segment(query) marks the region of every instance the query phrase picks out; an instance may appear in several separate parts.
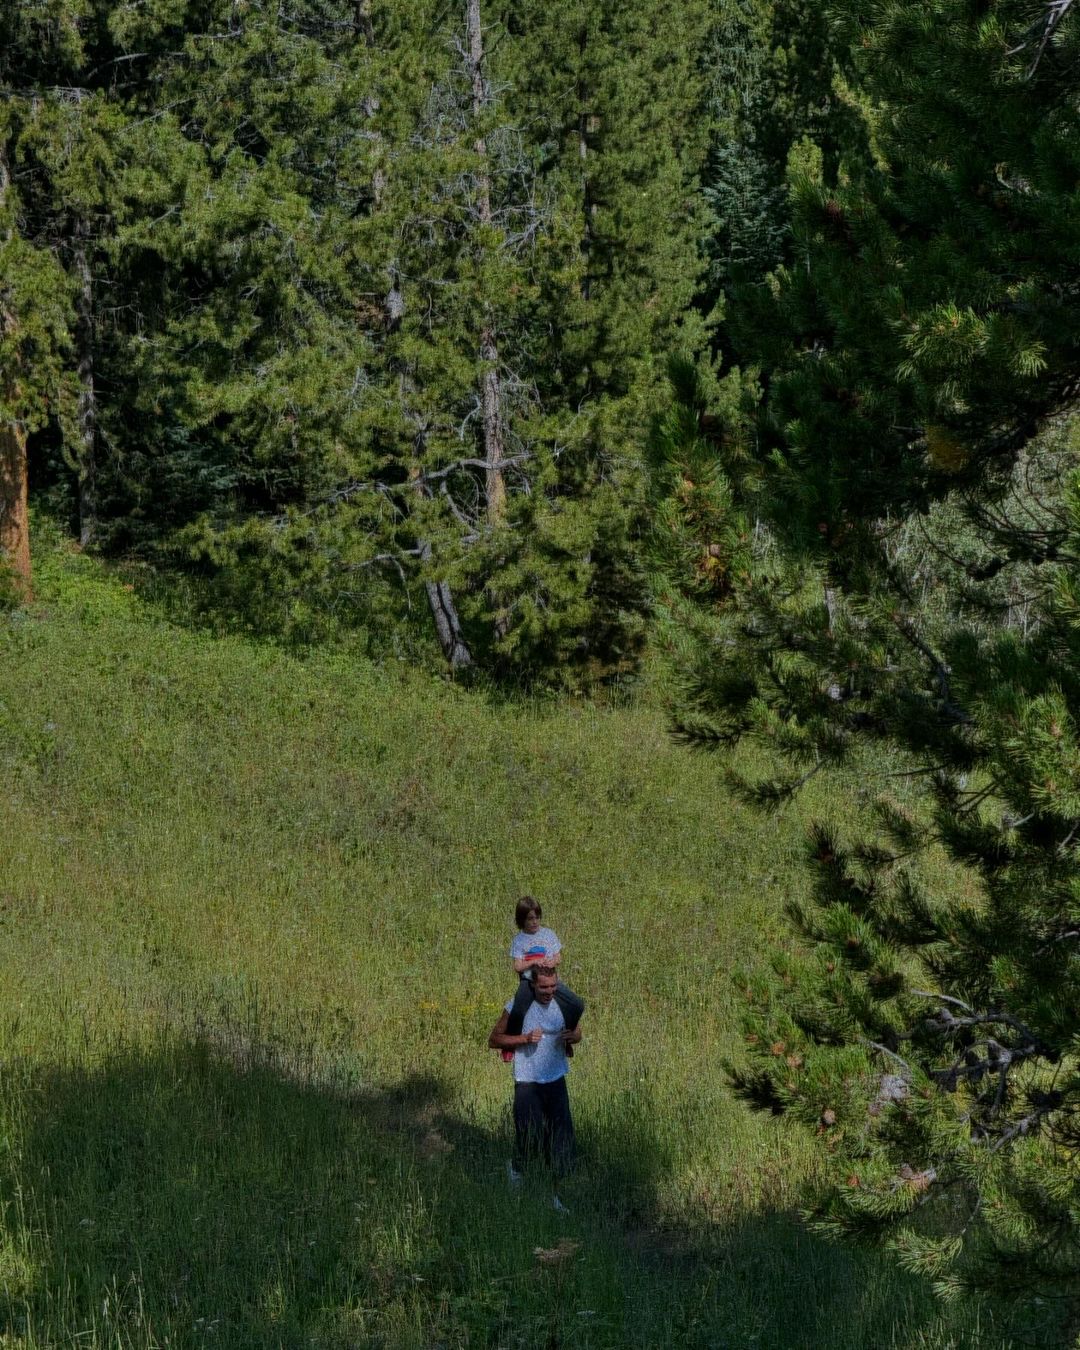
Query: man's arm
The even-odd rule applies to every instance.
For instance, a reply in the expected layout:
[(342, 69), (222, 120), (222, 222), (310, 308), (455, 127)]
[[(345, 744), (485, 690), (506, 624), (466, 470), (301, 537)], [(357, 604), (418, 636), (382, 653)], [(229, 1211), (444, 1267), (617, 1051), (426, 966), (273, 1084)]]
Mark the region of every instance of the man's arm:
[(582, 1032), (580, 1024), (572, 1030), (565, 1030), (559, 1033), (559, 1039), (565, 1045), (575, 1045), (581, 1042), (582, 1036)]
[(534, 1044), (540, 1041), (543, 1033), (539, 1027), (533, 1028), (529, 1033), (521, 1035), (509, 1035), (506, 1030), (509, 1014), (504, 1011), (490, 1033), (488, 1044), (489, 1048), (501, 1050), (505, 1049), (514, 1050), (530, 1044)]

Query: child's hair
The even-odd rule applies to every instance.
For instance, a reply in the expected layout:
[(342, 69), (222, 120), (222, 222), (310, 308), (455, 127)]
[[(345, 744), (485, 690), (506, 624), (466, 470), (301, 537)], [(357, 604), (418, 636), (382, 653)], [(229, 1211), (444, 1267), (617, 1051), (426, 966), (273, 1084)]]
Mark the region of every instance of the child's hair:
[(526, 895), (521, 897), (517, 903), (515, 911), (515, 921), (518, 928), (523, 929), (524, 925), (530, 914), (535, 913), (538, 919), (542, 919), (542, 907), (532, 896)]

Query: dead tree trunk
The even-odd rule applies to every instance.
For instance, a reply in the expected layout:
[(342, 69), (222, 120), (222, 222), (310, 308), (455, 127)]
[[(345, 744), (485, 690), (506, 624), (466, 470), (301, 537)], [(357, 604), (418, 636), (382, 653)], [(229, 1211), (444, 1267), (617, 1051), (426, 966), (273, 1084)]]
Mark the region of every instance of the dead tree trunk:
[(80, 545), (84, 548), (90, 544), (97, 528), (96, 442), (97, 436), (97, 411), (94, 378), (94, 302), (93, 281), (87, 247), (89, 230), (86, 222), (80, 221), (76, 227), (74, 245), (74, 268), (76, 280), (76, 322), (74, 328), (77, 357), (78, 392), (76, 414), (76, 445), (74, 458), (78, 477), (79, 531)]
[[(428, 581), (425, 586), (429, 606), (432, 613), (440, 645), (452, 670), (465, 669), (473, 664), (471, 653), (464, 638), (460, 622), (448, 583)], [(431, 545), (422, 540), (419, 545), (421, 562), (425, 563), (431, 558)]]
[(374, 46), (375, 38), (374, 26), (371, 14), (371, 0), (357, 0), (355, 8), (355, 27), (362, 37), (366, 46), (370, 48)]
[[(426, 595), (435, 626), (437, 638), (451, 670), (456, 671), (470, 667), (473, 663), (471, 652), (465, 640), (449, 583), (445, 581), (429, 581), (424, 582)], [(410, 471), (409, 476), (418, 499), (424, 500), (429, 494), (419, 466), (414, 466)], [(422, 566), (428, 566), (432, 557), (432, 548), (429, 540), (417, 539), (417, 552)]]
[[(472, 655), (465, 639), (449, 582), (424, 580), (425, 592), (440, 646), (452, 671), (466, 669), (473, 664)], [(421, 466), (421, 460), (426, 444), (425, 428), (417, 417), (413, 460), (408, 469), (408, 482), (418, 506), (429, 499), (431, 494)], [(391, 285), (384, 301), (387, 333), (396, 331), (405, 318), (405, 302), (395, 264), (391, 269)], [(400, 408), (408, 411), (415, 392), (413, 370), (407, 360), (392, 360), (398, 382)], [(371, 0), (356, 0), (355, 17), (356, 30), (368, 49), (375, 45), (375, 31), (371, 16)], [(373, 208), (377, 211), (382, 206), (387, 186), (386, 174), (381, 164), (376, 164), (372, 181)], [(421, 567), (428, 568), (433, 556), (432, 542), (417, 533), (414, 549), (407, 551), (420, 559)], [(372, 119), (379, 108), (378, 96), (372, 91), (364, 101), (364, 116)], [(374, 142), (381, 147), (381, 132), (374, 130), (370, 133)]]
[[(464, 669), (473, 664), (471, 653), (465, 641), (449, 582), (428, 580), (423, 584), (440, 646), (452, 671)], [(371, 15), (370, 0), (357, 0), (355, 15), (356, 28), (368, 49), (375, 45), (375, 33)], [(395, 328), (404, 317), (404, 303), (395, 275), (386, 301), (387, 319)], [(386, 187), (386, 176), (380, 165), (374, 169), (372, 188), (375, 210), (380, 207)], [(414, 466), (408, 473), (417, 499), (427, 497), (427, 489), (418, 466)], [(431, 541), (417, 538), (416, 551), (422, 566), (429, 565), (432, 555)], [(400, 373), (400, 397), (404, 406), (410, 387), (410, 376), (403, 368)], [(371, 94), (365, 104), (365, 115), (371, 117), (378, 109), (378, 100)]]
[[(31, 598), (31, 565), (28, 510), (28, 476), (26, 430), (17, 413), (20, 397), (18, 372), (10, 365), (0, 372), (0, 404), (5, 410), (0, 423), (0, 560), (11, 572), (16, 590), (24, 601)], [(6, 146), (0, 143), (0, 220), (5, 216), (10, 188), (10, 178)], [(13, 334), (17, 321), (15, 315), (0, 300), (0, 330), (6, 339)]]

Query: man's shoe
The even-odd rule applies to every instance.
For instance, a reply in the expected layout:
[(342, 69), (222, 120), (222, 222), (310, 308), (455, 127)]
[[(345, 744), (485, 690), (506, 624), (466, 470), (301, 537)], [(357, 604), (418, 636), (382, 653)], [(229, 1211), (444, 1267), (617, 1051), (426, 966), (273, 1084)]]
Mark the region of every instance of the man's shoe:
[(523, 1182), (523, 1174), (515, 1168), (511, 1160), (507, 1165), (507, 1171), (509, 1186), (514, 1190), (519, 1190)]
[(552, 1196), (552, 1207), (557, 1213), (569, 1215), (570, 1211), (562, 1202), (557, 1193)]

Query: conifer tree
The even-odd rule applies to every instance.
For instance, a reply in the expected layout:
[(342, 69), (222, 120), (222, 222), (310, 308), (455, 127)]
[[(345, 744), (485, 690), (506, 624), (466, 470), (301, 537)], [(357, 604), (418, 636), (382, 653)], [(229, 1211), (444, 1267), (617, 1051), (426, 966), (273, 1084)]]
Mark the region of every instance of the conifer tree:
[(141, 119), (127, 140), (121, 185), (126, 206), (120, 244), (141, 310), (141, 333), (132, 353), (134, 415), (141, 429), (124, 460), (122, 521), (127, 543), (164, 546), (166, 560), (190, 559), (214, 579), (219, 595), (259, 627), (311, 634), (314, 610), (348, 603), (348, 578), (357, 548), (338, 527), (332, 508), (348, 501), (373, 468), (361, 405), (371, 386), (371, 339), (364, 316), (383, 311), (372, 300), (362, 234), (375, 197), (377, 145), (372, 133), (374, 82), (365, 36), (371, 17), (353, 4), (314, 4), (284, 9), (260, 4), (211, 6), (196, 25), (177, 12), (159, 29), (160, 16), (125, 12), (125, 41), (144, 48), (153, 40), (163, 47), (154, 84), (156, 116)]
[[(372, 17), (372, 113), (364, 129), (379, 165), (379, 197), (360, 222), (363, 310), (370, 349), (356, 443), (368, 445), (366, 467), (327, 489), (323, 508), (302, 514), (306, 527), (335, 542), (342, 564), (367, 595), (382, 579), (424, 582), (448, 660), (464, 665), (477, 654), (487, 663), (545, 676), (572, 669), (591, 650), (612, 653), (645, 600), (630, 535), (641, 503), (635, 499), (639, 444), (603, 449), (605, 418), (624, 443), (650, 382), (655, 383), (699, 267), (693, 231), (693, 173), (702, 138), (673, 154), (668, 116), (697, 106), (694, 79), (679, 83), (692, 61), (693, 26), (665, 38), (678, 57), (669, 71), (642, 42), (615, 43), (600, 23), (601, 50), (586, 53), (598, 80), (608, 58), (628, 64), (620, 80), (611, 77), (598, 107), (570, 112), (556, 96), (569, 75), (546, 50), (557, 34), (553, 16), (467, 5), (454, 12)], [(592, 201), (580, 168), (584, 135), (590, 171), (611, 181), (611, 202)], [(685, 216), (673, 232), (655, 228), (661, 200), (680, 202)], [(604, 370), (596, 382), (576, 365), (590, 347)], [(612, 580), (621, 577), (623, 612), (609, 621)], [(611, 235), (580, 247), (599, 221)], [(702, 331), (692, 320), (684, 342), (692, 350)]]
[[(0, 583), (7, 583), (9, 571), (20, 596), (29, 598), (31, 591), (31, 568), (28, 505), (27, 435), (23, 407), (23, 395), (18, 340), (21, 334), (20, 317), (10, 296), (6, 294), (0, 302), (0, 358), (4, 377), (0, 388), (0, 553), (0, 561), (6, 569)], [(7, 145), (0, 144), (0, 263), (9, 288), (14, 270), (15, 226)]]
[[(405, 312), (396, 341), (429, 363), (415, 384), (433, 404), (425, 415), (428, 445), (442, 418), (444, 447), (426, 472), (442, 475), (454, 461), (474, 460), (440, 479), (445, 564), (456, 574), (462, 612), (493, 661), (533, 673), (571, 671), (593, 655), (603, 664), (624, 657), (634, 644), (645, 596), (633, 533), (639, 528), (641, 441), (632, 434), (674, 341), (692, 352), (702, 344), (702, 324), (684, 314), (699, 271), (695, 177), (705, 142), (694, 118), (703, 97), (696, 67), (706, 26), (703, 8), (685, 9), (673, 25), (597, 4), (578, 11), (485, 5), (481, 24), (491, 35), (483, 98), (476, 98), (470, 43), (464, 44), (466, 84), (452, 62), (442, 80), (440, 138), (417, 137), (429, 160), (410, 174), (428, 200), (432, 181), (444, 185), (426, 211), (430, 228), (405, 271)], [(470, 478), (492, 462), (491, 418), (477, 402), (474, 354), (498, 333), (503, 471), (499, 476), (501, 510), (481, 521), (471, 501), (492, 503), (491, 483), (470, 485)], [(457, 131), (448, 137), (447, 108), (457, 108)], [(493, 363), (488, 360), (478, 374), (490, 391)], [(494, 651), (481, 635), (489, 623), (495, 628)], [(441, 254), (455, 259), (451, 285)], [(476, 315), (488, 318), (476, 335)]]
[(24, 129), (20, 150), (33, 164), (34, 191), (28, 202), (28, 219), (38, 247), (49, 249), (64, 267), (73, 308), (70, 320), (71, 363), (59, 412), (65, 455), (76, 482), (79, 544), (89, 546), (99, 525), (98, 480), (101, 469), (100, 350), (101, 346), (100, 289), (104, 283), (115, 208), (116, 165), (114, 157), (120, 138), (120, 104), (110, 91), (82, 84), (90, 66), (103, 56), (102, 48), (83, 42), (67, 68), (60, 66), (52, 75), (62, 90), (46, 92)]
[[(536, 299), (536, 383), (541, 405), (558, 429), (559, 451), (548, 492), (551, 509), (528, 524), (551, 559), (577, 555), (574, 610), (586, 621), (576, 627), (576, 655), (609, 663), (630, 658), (642, 634), (641, 615), (646, 596), (639, 553), (644, 432), (672, 350), (700, 351), (705, 327), (691, 305), (700, 271), (701, 201), (696, 182), (707, 144), (701, 64), (710, 19), (705, 5), (615, 5), (602, 0), (585, 5), (557, 3), (518, 5), (509, 21), (518, 73), (513, 83), (513, 106), (533, 132), (544, 186), (555, 204), (557, 224), (546, 244), (551, 258)], [(546, 613), (537, 606), (531, 619), (542, 634)], [(561, 645), (562, 660), (575, 655), (573, 643)]]
[(865, 141), (865, 131), (849, 81), (848, 40), (829, 7), (803, 0), (727, 0), (718, 6), (706, 49), (705, 73), (709, 112), (710, 144), (702, 185), (709, 216), (705, 239), (709, 265), (703, 303), (717, 307), (729, 321), (718, 330), (720, 355), (728, 362), (754, 359), (752, 336), (744, 354), (744, 310), (753, 310), (754, 291), (772, 270), (791, 259), (791, 219), (785, 180), (790, 155), (803, 143), (815, 144), (822, 157), (823, 180), (835, 184), (842, 154), (850, 162)]
[(476, 643), (489, 652), (513, 630), (516, 597), (504, 583), (508, 561), (529, 544), (513, 533), (514, 498), (532, 482), (544, 446), (529, 444), (532, 407), (519, 332), (526, 327), (525, 305), (537, 259), (536, 238), (546, 225), (521, 132), (507, 114), (485, 52), (490, 34), (498, 31), (498, 14), (473, 0), (434, 30), (420, 102), (396, 86), (392, 69), (379, 99), (387, 118), (379, 134), (392, 157), (378, 211), (369, 222), (377, 268), (371, 287), (382, 281), (394, 318), (377, 340), (391, 394), (371, 414), (371, 434), (384, 459), (377, 487), (393, 499), (402, 522), (413, 521), (402, 546), (376, 552), (377, 559), (400, 568), (417, 559), (429, 589), (437, 587), (444, 653), (453, 665), (469, 664)]
[(12, 152), (17, 169), (20, 204), (18, 230), (23, 243), (64, 271), (52, 279), (55, 302), (64, 305), (64, 362), (53, 368), (45, 446), (58, 446), (74, 480), (78, 537), (85, 546), (95, 534), (101, 512), (100, 489), (114, 478), (131, 420), (129, 345), (144, 321), (133, 293), (139, 290), (118, 245), (118, 230), (127, 209), (124, 175), (132, 154), (132, 128), (154, 122), (151, 106), (157, 83), (155, 65), (163, 43), (185, 32), (189, 8), (185, 0), (159, 6), (152, 22), (143, 24), (144, 46), (132, 51), (121, 7), (60, 0), (42, 7), (15, 7), (5, 21), (5, 78), (11, 98)]
[(26, 599), (32, 590), (28, 508), (28, 438), (59, 401), (64, 360), (70, 340), (70, 295), (66, 279), (49, 249), (35, 242), (27, 228), (25, 203), (15, 180), (28, 128), (33, 125), (42, 92), (37, 81), (44, 52), (70, 47), (74, 40), (74, 7), (58, 4), (34, 19), (17, 9), (0, 17), (0, 565), (12, 576), (15, 596)]
[(709, 103), (710, 145), (702, 182), (703, 196), (710, 210), (706, 241), (710, 264), (706, 292), (713, 303), (739, 281), (760, 279), (781, 261), (787, 223), (783, 173), (790, 140), (766, 136), (766, 124), (775, 113), (777, 90), (773, 76), (775, 6), (750, 0), (733, 0), (719, 7), (706, 49), (706, 86)]
[[(817, 1214), (827, 1232), (888, 1234), (905, 1263), (950, 1290), (1045, 1296), (1073, 1327), (1080, 1260), (1078, 990), (1078, 806), (1077, 487), (1075, 452), (1053, 419), (1073, 406), (1078, 366), (1076, 22), (1065, 7), (888, 1), (838, 7), (855, 60), (849, 94), (865, 115), (866, 154), (854, 154), (833, 180), (810, 151), (793, 160), (794, 266), (775, 275), (770, 306), (749, 314), (766, 393), (746, 464), (726, 460), (734, 507), (757, 519), (753, 567), (710, 611), (708, 638), (686, 660), (685, 732), (697, 740), (756, 737), (788, 765), (774, 780), (740, 784), (757, 801), (781, 801), (813, 774), (885, 764), (894, 775), (862, 811), (815, 828), (808, 847), (813, 893), (791, 907), (802, 945), (776, 954), (774, 976), (747, 979), (749, 1061), (735, 1079), (752, 1101), (800, 1120), (819, 1137), (837, 1183)], [(739, 440), (739, 417), (728, 410), (728, 434)]]

